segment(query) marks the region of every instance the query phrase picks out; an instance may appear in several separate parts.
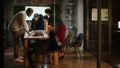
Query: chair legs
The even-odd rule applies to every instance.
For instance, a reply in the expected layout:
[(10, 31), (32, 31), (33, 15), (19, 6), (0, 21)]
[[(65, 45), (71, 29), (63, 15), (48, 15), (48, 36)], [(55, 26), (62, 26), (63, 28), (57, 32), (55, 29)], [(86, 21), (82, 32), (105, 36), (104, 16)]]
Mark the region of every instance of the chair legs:
[[(75, 46), (77, 47), (74, 47), (76, 53), (76, 57), (78, 52), (81, 59), (82, 57), (81, 52), (79, 48), (80, 47)], [(69, 55), (68, 58), (70, 58), (71, 54), (72, 47), (69, 47), (67, 50)]]
[(79, 53), (80, 58), (82, 58), (81, 52), (79, 47), (76, 47)]
[(33, 59), (35, 59), (34, 64), (35, 67), (33, 68), (38, 68), (38, 57), (40, 56), (36, 55), (35, 54), (35, 58)]
[(53, 56), (52, 53), (50, 53), (48, 54), (50, 65), (52, 65), (52, 61), (53, 61), (52, 58), (53, 60)]
[[(34, 64), (35, 68), (38, 68), (40, 62), (41, 63), (41, 61), (40, 61), (41, 59), (43, 64), (45, 60), (45, 55), (38, 54), (36, 55), (35, 56), (35, 60)], [(48, 53), (47, 56), (47, 64), (48, 62), (49, 61), (51, 67), (52, 65), (52, 61), (53, 57), (52, 59), (52, 53)], [(42, 56), (42, 60), (41, 58)], [(49, 60), (48, 60), (48, 59), (49, 59)]]

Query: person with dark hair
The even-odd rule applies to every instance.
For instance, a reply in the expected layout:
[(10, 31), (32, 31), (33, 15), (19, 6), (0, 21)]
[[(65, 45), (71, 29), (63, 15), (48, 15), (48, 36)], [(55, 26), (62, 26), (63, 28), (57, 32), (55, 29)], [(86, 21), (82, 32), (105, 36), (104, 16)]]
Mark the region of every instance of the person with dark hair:
[(50, 31), (47, 29), (49, 29), (48, 22), (49, 18), (46, 14), (43, 18), (45, 27), (44, 26), (45, 32), (46, 32)]
[[(47, 14), (49, 17), (48, 25), (52, 26), (51, 27), (51, 30), (55, 30), (56, 34), (57, 35), (59, 40), (61, 43), (62, 47), (64, 47), (64, 44), (65, 40), (64, 42), (66, 28), (63, 22), (59, 17), (54, 14), (52, 14), (52, 10), (48, 8), (49, 9), (45, 9), (46, 16)], [(64, 51), (62, 50), (60, 51), (59, 52), (59, 57), (63, 57), (64, 55)], [(54, 17), (55, 17), (55, 18), (54, 19)]]
[(54, 13), (52, 11), (50, 8), (46, 8), (48, 9), (45, 9), (45, 13), (49, 16)]
[(24, 33), (29, 31), (29, 29), (28, 25), (26, 21), (26, 16), (28, 16), (28, 17), (32, 15), (33, 11), (33, 9), (31, 8), (26, 9), (28, 10), (18, 12), (11, 20), (8, 26), (8, 29), (12, 34), (14, 41), (14, 57), (16, 62), (23, 62), (23, 57), (19, 56), (19, 43), (20, 37), (23, 43)]
[(41, 14), (36, 13), (35, 12), (34, 17), (31, 22), (31, 30), (44, 30), (44, 26), (43, 15)]

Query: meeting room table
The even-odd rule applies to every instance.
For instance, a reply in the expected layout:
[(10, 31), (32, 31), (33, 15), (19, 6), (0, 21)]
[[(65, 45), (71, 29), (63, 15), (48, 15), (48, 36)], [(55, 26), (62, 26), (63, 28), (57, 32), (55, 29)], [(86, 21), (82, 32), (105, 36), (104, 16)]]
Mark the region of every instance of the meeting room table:
[[(28, 55), (27, 56), (28, 49), (29, 44), (28, 46), (29, 43), (28, 40), (34, 40), (38, 39), (41, 40), (45, 40), (49, 39), (48, 33), (47, 33), (43, 30), (37, 30), (33, 31), (29, 31), (29, 33), (27, 32), (25, 32), (24, 37), (24, 68), (29, 68)], [(58, 64), (58, 51), (55, 51), (54, 54), (54, 64)], [(35, 35), (35, 33), (39, 34), (41, 35)]]

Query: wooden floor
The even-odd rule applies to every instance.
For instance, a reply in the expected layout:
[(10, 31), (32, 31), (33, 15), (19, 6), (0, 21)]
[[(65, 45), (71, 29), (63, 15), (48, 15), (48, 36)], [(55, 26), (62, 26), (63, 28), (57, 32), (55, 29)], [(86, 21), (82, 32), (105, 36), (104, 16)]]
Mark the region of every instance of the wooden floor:
[[(81, 60), (80, 57), (75, 55), (74, 52), (72, 54), (68, 60), (68, 56), (67, 53), (63, 59), (59, 59), (59, 64), (57, 65), (52, 65), (52, 67), (51, 68), (97, 68), (96, 65), (97, 67), (96, 62), (96, 58), (91, 54), (85, 51), (82, 51), (82, 55), (83, 57)], [(24, 68), (24, 64), (22, 63), (18, 63), (14, 61), (13, 54), (13, 46), (10, 46), (5, 49), (4, 50), (4, 68)], [(105, 62), (102, 62), (101, 67), (102, 68), (115, 68)], [(39, 68), (50, 68), (50, 66), (49, 64), (43, 63), (45, 64), (41, 64), (40, 63)], [(21, 45), (20, 50), (21, 53), (19, 54), (23, 55), (23, 49)]]

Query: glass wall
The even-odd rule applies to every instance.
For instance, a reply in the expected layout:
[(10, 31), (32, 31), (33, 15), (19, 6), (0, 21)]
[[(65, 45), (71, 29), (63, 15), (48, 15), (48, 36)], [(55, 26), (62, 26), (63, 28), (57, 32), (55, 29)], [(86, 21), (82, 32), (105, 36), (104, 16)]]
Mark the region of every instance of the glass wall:
[[(118, 27), (118, 21), (120, 21), (120, 6), (119, 8), (120, 1), (118, 0), (113, 0), (115, 1), (111, 0), (87, 0), (85, 1), (84, 2), (84, 29), (85, 39), (84, 44), (84, 48), (97, 57), (98, 55), (98, 50), (99, 48), (101, 52), (99, 52), (101, 55), (102, 60), (104, 60), (104, 61), (109, 63), (116, 67), (120, 67), (120, 42), (119, 44), (120, 40), (120, 29)], [(95, 17), (99, 15), (98, 14), (96, 10), (98, 8), (102, 10), (100, 15), (101, 15), (100, 21), (98, 22), (97, 18)], [(101, 1), (100, 7), (98, 7), (98, 5), (97, 1)], [(107, 14), (107, 17), (103, 15)], [(103, 20), (104, 17), (107, 20)], [(91, 9), (95, 9), (94, 11)], [(103, 18), (101, 17), (104, 16)], [(104, 9), (106, 10), (103, 10)]]

